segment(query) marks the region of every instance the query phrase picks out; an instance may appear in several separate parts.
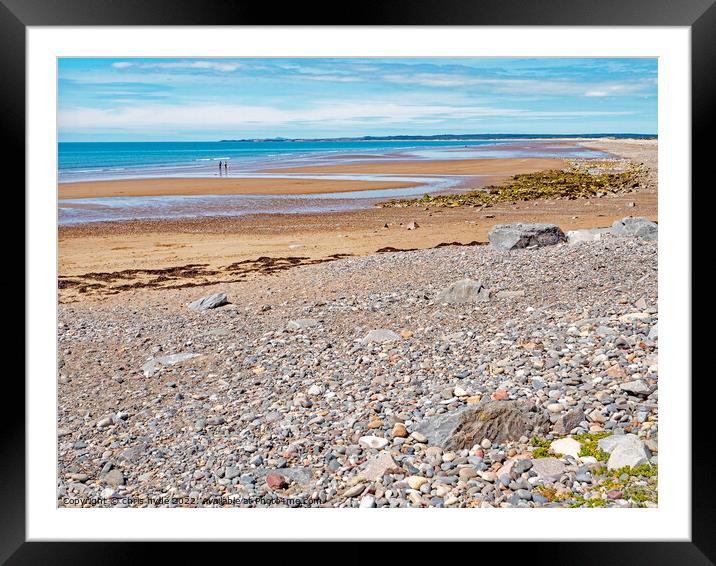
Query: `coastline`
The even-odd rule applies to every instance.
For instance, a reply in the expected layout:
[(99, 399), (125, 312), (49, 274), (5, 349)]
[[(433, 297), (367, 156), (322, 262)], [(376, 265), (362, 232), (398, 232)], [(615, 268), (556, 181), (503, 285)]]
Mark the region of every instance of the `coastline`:
[(271, 178), (238, 177), (210, 178), (203, 177), (191, 178), (172, 177), (72, 182), (59, 184), (58, 195), (61, 200), (119, 197), (230, 195), (302, 195), (402, 188), (420, 186), (418, 182), (403, 181), (306, 178), (280, 178), (281, 174), (296, 174), (417, 175), (438, 176), (442, 175), (487, 176), (491, 183), (505, 176), (565, 166), (562, 158), (504, 158), (396, 161), (296, 167), (265, 170), (266, 174), (276, 174)]
[[(657, 220), (656, 159), (657, 142), (634, 143), (630, 140), (589, 140), (589, 147), (648, 164), (655, 183), (636, 191), (597, 198), (569, 200), (543, 200), (516, 203), (504, 202), (483, 210), (472, 208), (442, 208), (426, 210), (422, 207), (396, 208), (371, 207), (353, 211), (285, 214), (256, 214), (239, 217), (213, 217), (173, 220), (144, 220), (85, 224), (59, 227), (59, 279), (74, 282), (60, 287), (60, 301), (66, 302), (107, 299), (121, 287), (122, 292), (139, 292), (144, 288), (169, 288), (189, 284), (207, 285), (227, 278), (223, 270), (226, 266), (259, 258), (302, 258), (294, 261), (295, 265), (324, 260), (340, 255), (362, 256), (375, 254), (382, 249), (408, 250), (430, 248), (443, 244), (485, 242), (492, 225), (513, 222), (545, 222), (558, 224), (564, 230), (610, 226), (614, 220), (631, 215)], [(178, 270), (175, 275), (163, 274), (159, 285), (146, 285), (157, 278), (150, 273), (132, 274), (128, 271), (137, 270)], [(181, 269), (191, 265), (203, 265), (189, 279)], [(108, 280), (98, 280), (90, 275), (97, 274), (123, 274)], [(418, 229), (408, 230), (407, 225), (417, 221)]]

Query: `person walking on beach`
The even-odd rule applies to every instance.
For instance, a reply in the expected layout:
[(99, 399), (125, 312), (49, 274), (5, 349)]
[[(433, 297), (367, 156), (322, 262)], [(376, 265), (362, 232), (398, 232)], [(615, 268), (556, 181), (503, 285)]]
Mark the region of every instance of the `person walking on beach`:
[(222, 162), (220, 159), (219, 164), (219, 172), (221, 176), (222, 170)]
[(224, 163), (224, 169), (225, 173), (228, 173), (228, 160), (225, 160)]

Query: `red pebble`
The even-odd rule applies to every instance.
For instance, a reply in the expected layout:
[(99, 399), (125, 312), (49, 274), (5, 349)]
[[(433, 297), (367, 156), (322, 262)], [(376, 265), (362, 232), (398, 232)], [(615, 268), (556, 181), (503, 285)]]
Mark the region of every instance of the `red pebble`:
[(270, 473), (266, 475), (266, 482), (269, 488), (274, 489), (279, 489), (283, 488), (287, 486), (287, 482), (283, 476), (277, 473)]
[(491, 395), (491, 399), (496, 401), (499, 400), (503, 400), (508, 398), (508, 394), (506, 391), (502, 390), (497, 390)]

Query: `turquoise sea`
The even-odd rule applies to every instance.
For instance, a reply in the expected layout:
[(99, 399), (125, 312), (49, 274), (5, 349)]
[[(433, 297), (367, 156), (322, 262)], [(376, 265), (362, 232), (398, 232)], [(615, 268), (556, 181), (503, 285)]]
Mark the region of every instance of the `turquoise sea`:
[[(543, 151), (522, 147), (522, 140), (370, 141), (344, 140), (325, 141), (247, 141), (225, 142), (59, 142), (58, 147), (58, 182), (84, 181), (138, 177), (193, 176), (218, 176), (218, 162), (228, 160), (232, 175), (284, 166), (293, 166), (304, 163), (359, 160), (364, 158), (396, 154), (413, 159), (458, 158), (463, 159), (471, 157), (465, 149), (481, 150), (473, 157), (510, 157), (550, 155), (577, 156), (587, 157), (595, 153), (578, 147), (559, 150), (545, 146)], [(463, 150), (458, 153), (450, 150)]]

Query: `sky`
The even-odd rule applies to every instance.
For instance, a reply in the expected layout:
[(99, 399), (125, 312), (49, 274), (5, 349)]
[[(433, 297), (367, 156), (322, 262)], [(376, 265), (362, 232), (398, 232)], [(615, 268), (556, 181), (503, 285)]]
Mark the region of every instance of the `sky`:
[(653, 134), (657, 133), (657, 59), (609, 58), (390, 58), (386, 59), (328, 58), (157, 58), (62, 58), (58, 60), (58, 141), (193, 141), (248, 138), (302, 138), (408, 134), (415, 135), (482, 133), (630, 133)]

